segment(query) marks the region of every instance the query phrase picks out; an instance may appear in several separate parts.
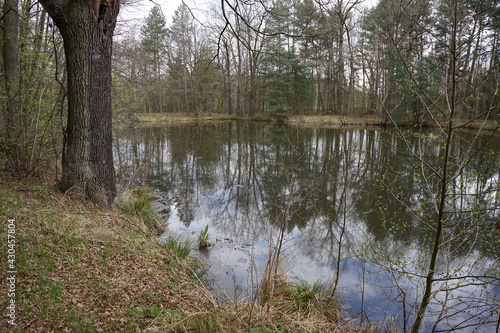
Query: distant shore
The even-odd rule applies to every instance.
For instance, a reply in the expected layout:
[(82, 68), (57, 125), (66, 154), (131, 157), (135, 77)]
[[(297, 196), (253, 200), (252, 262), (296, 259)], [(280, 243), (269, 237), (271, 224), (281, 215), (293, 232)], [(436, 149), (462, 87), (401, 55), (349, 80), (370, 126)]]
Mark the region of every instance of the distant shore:
[[(121, 118), (135, 123), (150, 124), (162, 124), (202, 122), (211, 121), (224, 121), (237, 120), (258, 121), (280, 123), (291, 125), (318, 126), (327, 127), (341, 127), (345, 126), (366, 127), (376, 126), (380, 127), (395, 126), (390, 122), (384, 122), (378, 115), (364, 116), (319, 115), (293, 115), (281, 117), (275, 117), (267, 115), (244, 116), (221, 114), (205, 114), (171, 113), (130, 113)], [(490, 120), (486, 121), (480, 120), (454, 119), (454, 127), (459, 128), (481, 128), (487, 130), (500, 131), (500, 120)], [(416, 123), (406, 120), (397, 122), (397, 125), (408, 127), (418, 127), (427, 128), (438, 127), (437, 123), (433, 121), (425, 121), (421, 123)], [(444, 126), (447, 122), (444, 120), (439, 120), (440, 126)]]

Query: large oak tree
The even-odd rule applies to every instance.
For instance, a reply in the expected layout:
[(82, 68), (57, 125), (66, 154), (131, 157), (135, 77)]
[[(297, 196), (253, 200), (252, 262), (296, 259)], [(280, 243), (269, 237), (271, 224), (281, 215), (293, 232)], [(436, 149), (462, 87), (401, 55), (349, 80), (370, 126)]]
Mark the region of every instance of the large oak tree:
[(112, 203), (116, 195), (115, 172), (113, 163), (112, 144), (111, 79), (112, 38), (119, 10), (119, 0), (39, 0), (56, 24), (63, 38), (68, 76), (68, 109), (67, 126), (65, 130), (64, 146), (62, 163), (63, 173), (59, 186), (64, 191), (70, 190), (99, 204), (108, 205)]

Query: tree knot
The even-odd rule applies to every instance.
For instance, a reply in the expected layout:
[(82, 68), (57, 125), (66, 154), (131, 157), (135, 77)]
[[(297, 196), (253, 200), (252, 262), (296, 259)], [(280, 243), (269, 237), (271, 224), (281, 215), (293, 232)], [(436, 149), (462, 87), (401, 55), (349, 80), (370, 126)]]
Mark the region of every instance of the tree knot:
[(94, 11), (96, 18), (100, 21), (103, 19), (108, 8), (109, 7), (113, 7), (115, 3), (115, 0), (94, 0), (93, 5), (94, 3)]

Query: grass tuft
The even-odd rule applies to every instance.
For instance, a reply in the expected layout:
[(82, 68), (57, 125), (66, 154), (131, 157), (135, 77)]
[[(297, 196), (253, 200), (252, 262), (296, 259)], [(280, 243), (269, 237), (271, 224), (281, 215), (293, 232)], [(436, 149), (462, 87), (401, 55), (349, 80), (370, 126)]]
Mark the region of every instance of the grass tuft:
[(194, 315), (189, 318), (188, 322), (188, 326), (191, 330), (195, 332), (214, 333), (221, 331), (222, 326), (218, 317), (216, 313), (203, 312)]
[(331, 294), (331, 292), (324, 283), (318, 282), (311, 284), (305, 281), (299, 280), (298, 282), (285, 284), (285, 285), (277, 289), (275, 297), (276, 306), (285, 313), (299, 313), (307, 317), (315, 316), (318, 315), (323, 316), (329, 320), (335, 321), (339, 320), (339, 305), (336, 299)]
[(191, 253), (191, 242), (187, 241), (188, 240), (183, 241), (176, 239), (173, 237), (168, 237), (165, 243), (164, 242), (164, 247), (173, 253), (177, 258), (182, 259), (186, 259)]
[(143, 227), (147, 231), (153, 232), (160, 235), (163, 231), (163, 222), (161, 218), (152, 206), (152, 202), (156, 197), (153, 192), (146, 187), (142, 186), (134, 189), (128, 192), (122, 197), (117, 200), (117, 207), (125, 213), (134, 215), (138, 217), (142, 223)]

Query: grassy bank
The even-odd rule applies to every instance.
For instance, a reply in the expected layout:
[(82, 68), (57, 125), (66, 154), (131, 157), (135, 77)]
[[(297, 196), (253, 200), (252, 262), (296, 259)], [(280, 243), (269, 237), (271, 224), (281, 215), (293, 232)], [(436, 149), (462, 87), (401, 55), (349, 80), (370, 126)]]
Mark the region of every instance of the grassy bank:
[[(333, 127), (342, 127), (346, 126), (363, 127), (388, 126), (392, 126), (392, 123), (384, 123), (379, 116), (351, 116), (329, 115), (294, 115), (278, 118), (266, 115), (257, 115), (250, 117), (241, 117), (232, 115), (218, 114), (204, 114), (196, 116), (192, 114), (162, 113), (137, 113), (132, 115), (136, 122), (142, 123), (153, 124), (190, 123), (200, 121), (246, 120), (272, 122), (281, 122), (292, 125), (312, 126)], [(482, 128), (486, 130), (499, 130), (500, 124), (499, 120), (491, 120), (486, 122), (479, 120), (456, 119), (454, 122), (455, 127), (466, 128)], [(412, 127), (421, 125), (406, 121), (400, 121), (397, 125)], [(424, 122), (422, 127), (437, 127), (434, 122)], [(440, 125), (445, 126), (445, 121), (443, 120)]]
[(193, 114), (163, 113), (135, 113), (132, 118), (139, 123), (154, 124), (189, 123), (200, 121), (200, 122), (207, 121), (242, 120), (246, 120), (268, 122), (281, 122), (289, 124), (294, 124), (320, 126), (343, 126), (348, 125), (365, 126), (370, 125), (377, 126), (381, 125), (380, 119), (374, 116), (360, 117), (347, 117), (331, 115), (327, 116), (290, 116), (278, 118), (263, 114), (248, 117), (246, 116), (239, 116), (219, 114), (204, 114), (197, 116)]
[(348, 117), (335, 115), (311, 115), (309, 116), (291, 116), (287, 117), (286, 121), (288, 124), (310, 126), (319, 126), (334, 127), (351, 126), (362, 127), (377, 126), (381, 126), (385, 125), (381, 122), (380, 117), (374, 116), (366, 116), (360, 117), (352, 116)]
[[(14, 285), (2, 282), (0, 291), (3, 313), (0, 331), (25, 332), (291, 332), (364, 332), (365, 330), (339, 326), (337, 302), (322, 301), (320, 311), (311, 311), (311, 305), (292, 293), (279, 290), (270, 305), (264, 308), (245, 304), (221, 306), (200, 281), (201, 266), (191, 257), (181, 258), (175, 246), (161, 246), (157, 241), (155, 217), (149, 214), (149, 209), (142, 200), (148, 197), (139, 191), (117, 203), (118, 208), (104, 209), (85, 202), (75, 201), (56, 190), (52, 182), (12, 180), (0, 175), (0, 214), (2, 222), (1, 243), (4, 272), (7, 266), (8, 234), (15, 236), (15, 257), (9, 270), (16, 270)], [(11, 301), (15, 302), (15, 327), (8, 324), (5, 310)]]
[(235, 120), (239, 117), (229, 115), (221, 114), (202, 114), (197, 116), (194, 114), (166, 113), (135, 113), (134, 115), (137, 121), (143, 123), (149, 123), (153, 124), (157, 123), (161, 124), (178, 123), (188, 123), (198, 121), (212, 121), (231, 120)]

